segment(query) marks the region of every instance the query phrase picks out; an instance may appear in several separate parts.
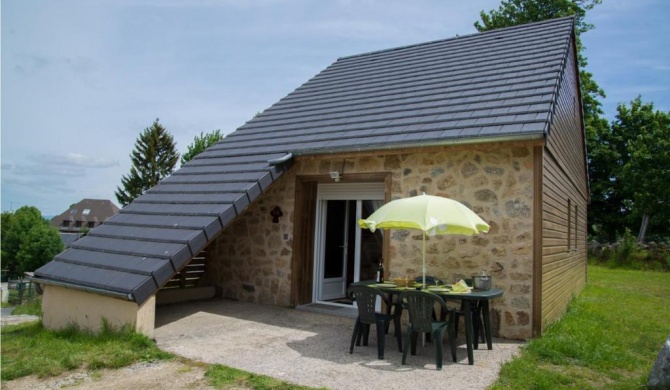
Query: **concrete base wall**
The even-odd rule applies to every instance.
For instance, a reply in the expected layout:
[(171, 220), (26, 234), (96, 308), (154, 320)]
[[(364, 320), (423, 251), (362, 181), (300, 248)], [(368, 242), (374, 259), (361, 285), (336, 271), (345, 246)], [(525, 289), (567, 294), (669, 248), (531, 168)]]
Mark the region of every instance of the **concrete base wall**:
[(43, 294), (42, 305), (44, 326), (49, 329), (61, 329), (73, 324), (93, 332), (98, 332), (102, 329), (103, 318), (114, 328), (118, 329), (129, 323), (135, 331), (153, 338), (155, 318), (155, 296), (153, 296), (140, 306), (133, 302), (62, 287), (49, 285), (43, 285)]

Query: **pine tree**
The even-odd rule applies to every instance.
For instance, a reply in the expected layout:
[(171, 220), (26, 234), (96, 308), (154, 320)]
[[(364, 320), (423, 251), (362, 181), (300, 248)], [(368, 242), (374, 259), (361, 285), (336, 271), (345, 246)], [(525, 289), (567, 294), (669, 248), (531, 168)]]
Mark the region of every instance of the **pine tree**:
[(117, 187), (115, 194), (119, 203), (125, 206), (154, 186), (171, 173), (174, 169), (179, 157), (173, 137), (156, 119), (152, 125), (144, 130), (135, 142), (135, 147), (130, 155), (132, 166), (128, 175), (124, 175), (121, 180), (121, 187)]

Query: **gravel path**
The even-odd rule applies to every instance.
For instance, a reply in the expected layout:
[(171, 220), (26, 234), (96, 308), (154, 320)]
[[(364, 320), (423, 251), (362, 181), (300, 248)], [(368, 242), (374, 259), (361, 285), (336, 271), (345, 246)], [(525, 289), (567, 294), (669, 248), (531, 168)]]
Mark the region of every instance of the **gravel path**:
[(162, 361), (151, 363), (138, 363), (124, 368), (113, 370), (107, 369), (94, 371), (76, 370), (56, 377), (46, 378), (38, 378), (34, 376), (26, 377), (3, 384), (2, 388), (8, 390), (53, 390), (66, 388), (71, 389), (143, 389), (180, 390), (184, 389), (199, 390), (214, 389), (207, 384), (207, 380), (204, 376), (205, 368), (199, 366), (176, 361)]
[(236, 302), (227, 300), (213, 300), (162, 307), (157, 310), (155, 337), (160, 348), (194, 360), (210, 363), (217, 363), (307, 386), (335, 389), (387, 389), (395, 388), (448, 389), (485, 389), (497, 379), (501, 363), (511, 359), (517, 352), (522, 342), (494, 339), (494, 350), (475, 350), (475, 365), (468, 365), (465, 344), (458, 345), (458, 361), (453, 363), (446, 352), (442, 371), (435, 370), (433, 344), (418, 347), (416, 356), (409, 355), (406, 366), (401, 365), (401, 355), (391, 334), (387, 335), (385, 360), (378, 360), (374, 330), (371, 330), (369, 347), (355, 347), (353, 354), (349, 354), (349, 346), (354, 319), (314, 313), (288, 308)]

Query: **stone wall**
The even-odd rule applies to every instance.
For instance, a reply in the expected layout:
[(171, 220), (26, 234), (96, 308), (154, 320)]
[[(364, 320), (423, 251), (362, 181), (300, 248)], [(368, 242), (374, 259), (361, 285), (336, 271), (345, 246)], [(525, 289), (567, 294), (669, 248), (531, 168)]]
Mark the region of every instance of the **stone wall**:
[[(293, 221), (296, 175), (327, 174), (344, 166), (344, 178), (355, 173), (389, 172), (392, 176), (392, 199), (425, 193), (453, 198), (467, 205), (492, 226), (489, 233), (471, 237), (455, 236), (430, 236), (426, 242), (426, 272), (450, 282), (484, 271), (493, 275), (493, 285), (506, 291), (503, 297), (492, 302), (493, 332), (503, 337), (518, 339), (530, 338), (531, 333), (532, 281), (532, 239), (533, 155), (531, 146), (503, 146), (498, 144), (474, 149), (459, 147), (445, 147), (402, 154), (372, 155), (296, 159), (294, 167), (214, 241), (209, 276), (213, 282), (223, 287), (223, 295), (239, 300), (287, 306), (290, 301)], [(421, 275), (421, 235), (416, 232), (393, 230), (386, 267), (391, 276)], [(273, 223), (269, 211), (278, 205), (284, 213), (277, 225)]]

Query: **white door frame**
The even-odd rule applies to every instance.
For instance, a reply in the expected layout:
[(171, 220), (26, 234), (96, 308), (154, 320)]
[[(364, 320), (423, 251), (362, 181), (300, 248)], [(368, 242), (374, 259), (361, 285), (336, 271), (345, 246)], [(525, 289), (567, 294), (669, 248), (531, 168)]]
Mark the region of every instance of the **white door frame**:
[[(317, 202), (315, 224), (314, 267), (312, 296), (314, 302), (323, 302), (338, 295), (344, 297), (346, 293), (346, 262), (343, 258), (344, 277), (332, 280), (333, 284), (328, 287), (332, 295), (323, 292), (324, 282), (323, 273), (324, 265), (325, 233), (327, 204), (327, 200), (356, 200), (356, 220), (362, 215), (362, 200), (385, 200), (385, 183), (378, 182), (376, 183), (319, 183), (317, 193)], [(354, 281), (358, 281), (360, 277), (360, 254), (361, 232), (360, 228), (355, 228), (355, 251), (354, 258), (355, 262), (354, 275)], [(347, 221), (347, 223), (355, 223), (355, 221)]]

